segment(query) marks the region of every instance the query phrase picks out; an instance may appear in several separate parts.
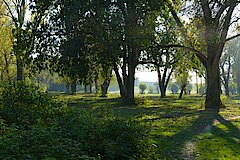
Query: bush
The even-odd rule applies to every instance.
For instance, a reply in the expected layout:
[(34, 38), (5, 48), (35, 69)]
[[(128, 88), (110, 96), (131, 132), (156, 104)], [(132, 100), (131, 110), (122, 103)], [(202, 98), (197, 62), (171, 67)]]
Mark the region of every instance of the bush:
[(33, 124), (39, 119), (45, 119), (45, 121), (54, 117), (58, 114), (59, 114), (60, 109), (63, 108), (63, 105), (56, 102), (48, 95), (44, 92), (43, 93), (38, 85), (24, 82), (15, 82), (12, 84), (5, 84), (1, 86), (0, 91), (0, 117), (2, 117), (8, 125), (15, 123), (17, 125), (21, 125), (25, 126)]
[(63, 104), (56, 102), (50, 97), (46, 93), (42, 92), (38, 86), (31, 84), (27, 84), (23, 82), (17, 82), (11, 85), (2, 85), (0, 93), (1, 98), (0, 102), (0, 159), (6, 160), (15, 159), (44, 159), (53, 160), (57, 159), (70, 160), (80, 159), (84, 160), (105, 159), (155, 159), (155, 149), (149, 136), (149, 128), (136, 121), (118, 116), (104, 110), (95, 111), (83, 109), (66, 109)]
[(1, 137), (0, 148), (4, 148), (0, 152), (0, 159), (44, 159), (48, 158), (55, 159), (109, 159), (155, 159), (155, 149), (151, 142), (151, 140), (148, 136), (148, 128), (133, 120), (124, 118), (111, 114), (112, 113), (106, 114), (101, 112), (97, 112), (82, 110), (79, 111), (73, 110), (67, 112), (64, 116), (52, 125), (47, 127), (40, 124), (33, 125), (30, 129), (24, 130), (20, 130), (13, 127), (9, 128)]

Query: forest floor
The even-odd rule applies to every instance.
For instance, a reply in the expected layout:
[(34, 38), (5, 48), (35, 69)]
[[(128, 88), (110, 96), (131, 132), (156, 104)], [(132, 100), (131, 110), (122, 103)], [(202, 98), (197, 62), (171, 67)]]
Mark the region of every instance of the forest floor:
[(179, 100), (176, 95), (170, 95), (167, 97), (162, 99), (157, 95), (140, 95), (136, 96), (136, 105), (132, 106), (123, 105), (117, 95), (112, 94), (107, 98), (96, 97), (94, 94), (87, 94), (67, 95), (61, 94), (59, 95), (55, 95), (57, 99), (66, 102), (69, 107), (96, 109), (103, 108), (111, 111), (122, 116), (131, 117), (137, 119), (141, 123), (145, 123), (151, 126), (151, 134), (154, 144), (158, 149), (158, 153), (162, 158), (160, 159), (181, 159), (190, 160), (195, 159), (200, 160), (209, 159), (207, 160), (216, 159), (240, 159), (240, 99), (233, 97), (230, 98), (222, 97), (222, 101), (226, 107), (221, 109), (218, 114), (214, 114), (204, 111), (204, 97), (193, 95), (185, 95), (183, 99)]

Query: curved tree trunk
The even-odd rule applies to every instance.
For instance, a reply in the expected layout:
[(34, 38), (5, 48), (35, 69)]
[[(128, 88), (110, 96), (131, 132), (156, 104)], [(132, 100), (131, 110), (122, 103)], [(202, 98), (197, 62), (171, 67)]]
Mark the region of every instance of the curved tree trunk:
[(110, 80), (104, 80), (103, 84), (101, 86), (101, 93), (102, 91), (101, 96), (102, 97), (106, 97), (107, 92), (110, 84)]

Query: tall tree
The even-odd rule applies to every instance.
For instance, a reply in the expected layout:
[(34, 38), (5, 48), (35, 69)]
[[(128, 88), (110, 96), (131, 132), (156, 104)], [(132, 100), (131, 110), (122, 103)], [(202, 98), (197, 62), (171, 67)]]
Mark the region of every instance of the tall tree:
[[(11, 53), (12, 51), (13, 40), (11, 28), (11, 22), (7, 19), (4, 17), (0, 17), (0, 56), (0, 80), (2, 81), (6, 81), (9, 83), (11, 83), (11, 79), (14, 77), (16, 72), (12, 69), (15, 67), (15, 60)], [(3, 10), (2, 12), (4, 12)]]
[(207, 86), (206, 99), (205, 101), (206, 109), (212, 109), (218, 111), (222, 104), (220, 97), (220, 77), (219, 66), (220, 58), (222, 54), (225, 43), (235, 37), (227, 38), (228, 33), (230, 25), (234, 22), (233, 13), (239, 3), (238, 0), (234, 0), (228, 1), (229, 0), (219, 1), (215, 1), (201, 0), (199, 1), (195, 1), (189, 4), (191, 13), (194, 17), (192, 18), (198, 19), (199, 23), (198, 24), (199, 32), (202, 28), (202, 40), (204, 43), (204, 50), (198, 50), (192, 46), (191, 39), (187, 34), (187, 29), (181, 21), (174, 9), (173, 3), (169, 2), (168, 3), (169, 8), (172, 15), (180, 27), (186, 41), (188, 47), (190, 47), (195, 53), (205, 67), (206, 68)]
[(31, 62), (32, 58), (31, 54), (34, 49), (34, 47), (36, 39), (36, 34), (37, 30), (41, 27), (41, 25), (44, 21), (45, 17), (48, 15), (48, 11), (53, 4), (53, 0), (44, 1), (32, 0), (34, 1), (22, 0), (3, 0), (4, 4), (9, 12), (5, 15), (8, 17), (12, 20), (13, 27), (13, 38), (14, 36), (13, 52), (16, 58), (17, 68), (17, 80), (23, 80), (23, 67)]

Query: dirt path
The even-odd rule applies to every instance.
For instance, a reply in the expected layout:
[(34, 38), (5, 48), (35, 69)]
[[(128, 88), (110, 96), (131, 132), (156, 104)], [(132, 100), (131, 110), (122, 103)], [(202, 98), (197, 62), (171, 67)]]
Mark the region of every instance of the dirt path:
[[(196, 159), (195, 155), (194, 154), (196, 147), (196, 141), (192, 140), (190, 140), (186, 142), (182, 150), (182, 159), (185, 160), (192, 160)], [(211, 127), (211, 125), (207, 125), (209, 126), (206, 126), (202, 132), (203, 133), (211, 132), (212, 125)], [(227, 119), (225, 120), (229, 121), (236, 120), (236, 119), (240, 119), (240, 116), (236, 116), (234, 117), (230, 117)], [(216, 120), (215, 121), (213, 124), (213, 125), (217, 125), (221, 123), (220, 122)]]

